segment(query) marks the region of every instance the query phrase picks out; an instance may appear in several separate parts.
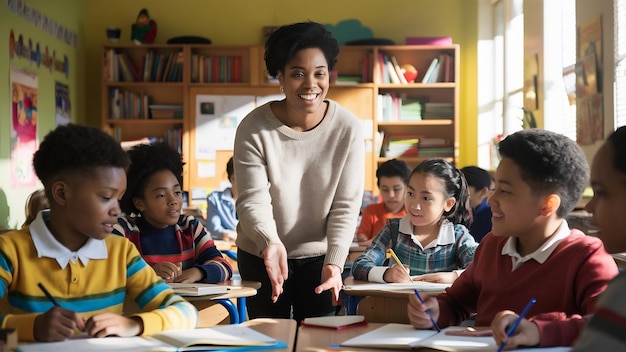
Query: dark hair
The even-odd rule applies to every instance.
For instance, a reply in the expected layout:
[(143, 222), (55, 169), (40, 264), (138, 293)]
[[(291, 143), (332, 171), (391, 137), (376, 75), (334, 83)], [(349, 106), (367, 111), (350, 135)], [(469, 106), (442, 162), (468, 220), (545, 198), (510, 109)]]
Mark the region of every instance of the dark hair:
[(336, 60), (339, 53), (339, 46), (337, 41), (327, 29), (321, 24), (310, 21), (290, 24), (280, 27), (270, 35), (265, 45), (265, 52), (264, 57), (268, 73), (272, 76), (276, 76), (279, 72), (283, 72), (287, 64), (295, 53), (303, 49), (314, 48), (319, 48), (323, 53), (328, 64), (328, 70), (332, 71), (336, 63)]
[(498, 150), (501, 157), (511, 159), (521, 169), (521, 177), (530, 187), (535, 194), (543, 196), (554, 193), (561, 197), (561, 203), (556, 215), (562, 218), (572, 211), (581, 197), (589, 177), (589, 167), (583, 152), (575, 142), (566, 136), (553, 132), (541, 129), (525, 129), (508, 136), (498, 144)]
[(175, 176), (182, 188), (182, 180), (183, 162), (180, 154), (166, 143), (157, 143), (153, 144), (141, 144), (134, 147), (127, 152), (131, 159), (131, 163), (127, 177), (127, 189), (121, 200), (120, 205), (122, 210), (127, 216), (133, 213), (138, 215), (139, 211), (133, 204), (133, 198), (139, 198), (143, 199), (146, 185), (152, 175), (160, 171), (167, 170), (171, 171)]
[(489, 189), (491, 184), (492, 178), (488, 171), (476, 166), (467, 166), (459, 170), (463, 173), (468, 185), (474, 187), (478, 190), (485, 188)]
[(626, 125), (618, 128), (607, 138), (607, 142), (612, 144), (614, 148), (614, 167), (621, 172), (626, 173)]
[(126, 170), (129, 164), (129, 158), (118, 142), (105, 132), (97, 128), (69, 123), (65, 125), (60, 125), (46, 135), (33, 156), (33, 166), (36, 174), (43, 184), (47, 192), (51, 184), (61, 177), (73, 175), (79, 175), (92, 176), (97, 174), (97, 169), (102, 167), (107, 168), (120, 168)]
[(229, 181), (230, 180), (234, 174), (234, 168), (233, 161), (233, 157), (231, 157), (228, 161), (226, 166), (226, 170)]
[(377, 182), (377, 186), (380, 186), (380, 181), (381, 177), (400, 177), (406, 185), (408, 183), (409, 177), (411, 173), (411, 170), (406, 162), (401, 160), (395, 159), (391, 159), (381, 164), (378, 168), (376, 172)]
[(415, 174), (427, 174), (443, 179), (447, 197), (452, 197), (456, 199), (455, 205), (448, 212), (444, 212), (443, 216), (454, 224), (460, 224), (469, 228), (472, 221), (472, 211), (470, 205), (470, 198), (467, 183), (461, 171), (451, 163), (443, 159), (427, 159), (422, 162), (413, 169), (411, 176)]

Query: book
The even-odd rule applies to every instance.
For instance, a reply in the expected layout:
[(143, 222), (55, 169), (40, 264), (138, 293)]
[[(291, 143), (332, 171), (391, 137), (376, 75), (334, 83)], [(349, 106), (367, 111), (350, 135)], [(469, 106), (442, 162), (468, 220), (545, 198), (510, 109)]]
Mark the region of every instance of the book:
[(399, 324), (391, 323), (348, 340), (344, 341), (340, 345), (346, 347), (358, 347), (377, 348), (397, 350), (410, 350), (418, 348), (427, 348), (445, 351), (466, 351), (471, 350), (490, 351), (494, 351), (498, 348), (492, 336), (466, 336), (450, 335), (446, 332), (466, 329), (461, 327), (449, 327), (439, 332), (432, 330), (421, 330), (415, 329), (411, 324)]
[(168, 283), (172, 288), (176, 294), (183, 296), (200, 296), (226, 293), (230, 290), (240, 288), (239, 286), (232, 286), (213, 284), (194, 283), (190, 284), (180, 283)]
[(19, 345), (16, 351), (21, 352), (75, 351), (88, 351), (92, 352), (113, 351), (160, 351), (164, 352), (205, 351), (243, 351), (247, 351), (260, 349), (283, 348), (287, 347), (285, 343), (263, 334), (246, 326), (235, 324), (230, 325), (220, 325), (209, 328), (182, 330), (171, 330), (144, 337), (128, 337), (90, 338), (83, 334), (61, 342), (49, 342), (25, 344)]
[(342, 330), (352, 327), (366, 325), (365, 317), (361, 315), (346, 315), (342, 316), (325, 316), (321, 317), (305, 318), (300, 326), (310, 327), (327, 328), (329, 329)]
[(412, 290), (417, 289), (423, 292), (442, 292), (452, 284), (447, 283), (435, 283), (423, 281), (414, 281), (410, 283), (372, 283), (348, 285), (345, 286), (345, 291), (361, 291), (365, 290), (372, 291), (391, 291)]
[(422, 80), (422, 83), (431, 83), (431, 81), (434, 71), (436, 68), (438, 64), (439, 60), (439, 58), (435, 57), (431, 62)]

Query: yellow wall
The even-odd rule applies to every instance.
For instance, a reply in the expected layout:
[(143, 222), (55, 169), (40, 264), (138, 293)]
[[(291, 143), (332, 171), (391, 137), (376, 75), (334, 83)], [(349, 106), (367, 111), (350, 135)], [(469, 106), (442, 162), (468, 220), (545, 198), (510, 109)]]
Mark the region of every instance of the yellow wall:
[[(22, 223), (24, 218), (24, 202), (29, 193), (36, 188), (12, 188), (10, 181), (10, 137), (11, 133), (10, 110), (11, 96), (10, 91), (9, 74), (11, 66), (24, 68), (38, 75), (38, 119), (37, 134), (40, 141), (47, 132), (55, 127), (55, 81), (69, 85), (71, 104), (72, 121), (83, 122), (85, 97), (84, 90), (84, 50), (82, 30), (82, 20), (85, 13), (86, 3), (82, 0), (24, 0), (27, 5), (79, 35), (77, 47), (72, 46), (39, 28), (29, 21), (9, 11), (5, 0), (0, 8), (0, 75), (3, 79), (0, 85), (0, 227), (14, 227)], [(34, 47), (37, 42), (42, 50), (48, 45), (50, 54), (54, 48), (57, 60), (67, 54), (70, 64), (70, 73), (67, 79), (63, 73), (55, 71), (51, 72), (45, 67), (30, 63), (27, 59), (19, 58), (9, 59), (9, 35), (11, 28), (17, 37), (21, 33), (26, 43), (31, 39)]]
[(122, 28), (122, 41), (129, 42), (130, 28), (141, 8), (146, 7), (158, 26), (156, 43), (163, 43), (173, 36), (196, 35), (210, 38), (214, 44), (222, 45), (237, 44), (262, 44), (262, 27), (309, 20), (324, 23), (335, 24), (344, 19), (357, 19), (372, 30), (375, 37), (392, 39), (397, 44), (404, 44), (406, 36), (452, 36), (454, 42), (461, 45), (461, 83), (460, 166), (475, 164), (477, 160), (476, 117), (477, 113), (476, 72), (477, 24), (477, 0), (326, 0), (312, 1), (290, 0), (226, 0), (222, 1), (192, 0), (179, 1), (167, 0), (88, 0), (85, 33), (87, 49), (87, 115), (89, 124), (99, 125), (100, 112), (101, 46), (106, 43), (105, 28), (110, 27)]

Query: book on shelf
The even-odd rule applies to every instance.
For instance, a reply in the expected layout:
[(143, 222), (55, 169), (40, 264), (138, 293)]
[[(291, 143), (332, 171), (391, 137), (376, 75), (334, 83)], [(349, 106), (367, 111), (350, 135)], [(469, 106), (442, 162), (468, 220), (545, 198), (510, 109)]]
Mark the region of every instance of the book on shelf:
[(469, 336), (465, 334), (459, 333), (459, 331), (468, 331), (467, 327), (449, 327), (444, 329), (440, 332), (433, 330), (421, 330), (415, 329), (411, 324), (402, 324), (390, 323), (379, 328), (365, 333), (345, 341), (340, 344), (340, 346), (347, 347), (359, 347), (376, 348), (396, 350), (412, 350), (420, 348), (427, 348), (444, 351), (466, 351), (470, 350), (485, 351), (495, 351), (498, 347), (494, 339), (491, 335), (485, 336)]
[(403, 84), (408, 84), (408, 82), (405, 76), (404, 75), (404, 71), (400, 66), (395, 56), (391, 55), (393, 56), (390, 56), (390, 60), (400, 80), (400, 83)]
[(390, 158), (405, 157), (412, 157), (418, 155), (418, 150), (419, 138), (408, 136), (388, 136), (384, 151), (384, 157)]
[(432, 77), (435, 73), (434, 73), (439, 62), (439, 58), (435, 57), (431, 62), (424, 76), (423, 75), (422, 83), (431, 83)]
[(287, 344), (243, 325), (235, 324), (221, 325), (208, 328), (202, 328), (183, 330), (170, 330), (147, 336), (103, 338), (90, 338), (83, 334), (78, 337), (59, 342), (47, 342), (24, 344), (18, 346), (17, 351), (22, 352), (73, 351), (89, 351), (93, 352), (106, 351), (161, 351), (165, 352), (206, 351), (212, 350), (227, 351), (245, 351), (286, 348)]
[(405, 43), (408, 45), (437, 45), (444, 46), (453, 44), (451, 36), (438, 36), (434, 37), (407, 37)]

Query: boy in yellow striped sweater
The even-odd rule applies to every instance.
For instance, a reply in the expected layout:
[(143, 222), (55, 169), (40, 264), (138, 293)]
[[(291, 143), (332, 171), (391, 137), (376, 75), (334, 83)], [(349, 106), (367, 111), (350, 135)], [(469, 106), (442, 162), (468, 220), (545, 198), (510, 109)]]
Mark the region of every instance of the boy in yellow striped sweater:
[[(194, 328), (197, 323), (197, 309), (177, 295), (160, 279), (141, 257), (133, 244), (123, 237), (109, 235), (120, 214), (119, 200), (126, 189), (126, 170), (129, 164), (127, 155), (116, 141), (105, 133), (95, 128), (70, 124), (58, 127), (45, 137), (33, 159), (34, 170), (44, 186), (51, 209), (40, 212), (30, 226), (0, 236), (0, 295), (1, 299), (0, 328), (16, 328), (20, 341), (57, 341), (66, 339), (79, 330), (93, 337), (147, 335), (170, 329)], [(130, 316), (122, 316), (126, 295), (137, 303), (141, 311)]]

